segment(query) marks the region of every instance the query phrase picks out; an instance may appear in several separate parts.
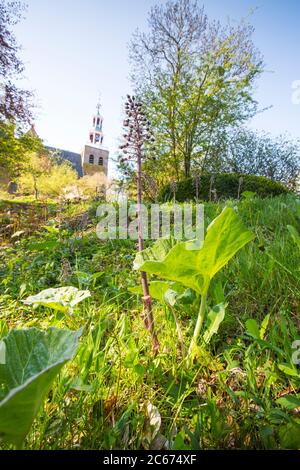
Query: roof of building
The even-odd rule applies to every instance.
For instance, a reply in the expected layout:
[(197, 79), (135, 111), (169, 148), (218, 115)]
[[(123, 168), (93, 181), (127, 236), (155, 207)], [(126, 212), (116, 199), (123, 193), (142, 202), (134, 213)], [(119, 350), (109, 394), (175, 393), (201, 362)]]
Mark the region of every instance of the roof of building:
[(99, 146), (98, 144), (94, 144), (89, 142), (85, 144), (85, 147), (90, 149), (101, 150), (101, 151), (106, 153), (109, 154), (109, 152), (108, 148), (103, 146), (104, 145)]
[(36, 131), (35, 126), (34, 124), (31, 124), (31, 126), (29, 130), (28, 129), (27, 134), (32, 136), (35, 137), (39, 137)]
[(46, 146), (46, 148), (52, 152), (56, 152), (59, 156), (65, 160), (69, 161), (72, 165), (73, 167), (76, 171), (79, 177), (83, 177), (83, 172), (81, 160), (81, 155), (74, 152), (53, 147)]

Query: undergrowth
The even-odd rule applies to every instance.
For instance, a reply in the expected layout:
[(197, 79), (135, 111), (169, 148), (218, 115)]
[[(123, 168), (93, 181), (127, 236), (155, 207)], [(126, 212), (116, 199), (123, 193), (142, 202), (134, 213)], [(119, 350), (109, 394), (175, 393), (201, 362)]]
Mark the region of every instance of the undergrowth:
[[(208, 303), (211, 307), (225, 299), (228, 305), (224, 322), (208, 346), (199, 347), (194, 362), (186, 370), (176, 339), (176, 329), (173, 318), (165, 307), (155, 303), (154, 312), (161, 348), (157, 356), (152, 355), (149, 337), (141, 321), (142, 308), (139, 298), (129, 290), (138, 283), (138, 275), (132, 268), (136, 247), (134, 241), (126, 240), (99, 241), (95, 233), (95, 206), (81, 208), (81, 214), (87, 214), (82, 225), (71, 223), (80, 211), (70, 206), (62, 216), (56, 214), (33, 235), (21, 235), (0, 247), (0, 337), (5, 336), (8, 329), (35, 326), (42, 329), (53, 326), (75, 329), (85, 326), (76, 358), (62, 370), (26, 440), (25, 449), (138, 449), (142, 448), (205, 449), (217, 448), (266, 449), (300, 447), (300, 431), (299, 406), (291, 407), (288, 397), (299, 398), (300, 371), (292, 365), (292, 342), (300, 338), (299, 299), (299, 268), (300, 252), (286, 226), (291, 225), (300, 231), (300, 215), (299, 202), (296, 197), (289, 195), (268, 199), (253, 199), (205, 205), (205, 227), (227, 206), (235, 207), (247, 227), (255, 232), (256, 238), (239, 252), (223, 270), (216, 275), (209, 290)], [(72, 314), (65, 314), (41, 307), (34, 310), (20, 301), (46, 288), (70, 285), (91, 291), (92, 296), (79, 305)], [(185, 340), (191, 337), (197, 316), (196, 310), (191, 317), (178, 310)], [(254, 320), (261, 332), (257, 337), (250, 319)]]

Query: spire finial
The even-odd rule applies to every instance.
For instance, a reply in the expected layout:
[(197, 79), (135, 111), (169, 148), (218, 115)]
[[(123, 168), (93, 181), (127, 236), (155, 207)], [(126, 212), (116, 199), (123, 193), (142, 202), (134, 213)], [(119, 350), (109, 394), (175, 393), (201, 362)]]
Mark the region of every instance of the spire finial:
[(101, 102), (101, 96), (100, 91), (98, 95), (98, 100), (96, 108), (97, 109), (97, 113), (98, 115), (100, 114)]

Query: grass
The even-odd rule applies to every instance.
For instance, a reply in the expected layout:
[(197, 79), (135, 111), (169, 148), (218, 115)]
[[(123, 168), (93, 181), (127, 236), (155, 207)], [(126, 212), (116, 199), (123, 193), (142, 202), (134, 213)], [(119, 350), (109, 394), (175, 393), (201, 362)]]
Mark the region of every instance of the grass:
[[(25, 443), (25, 449), (135, 449), (146, 448), (201, 449), (232, 448), (255, 449), (300, 448), (300, 408), (291, 409), (279, 399), (291, 396), (300, 397), (300, 372), (292, 362), (292, 341), (300, 339), (299, 298), (300, 253), (287, 228), (288, 224), (300, 229), (299, 199), (289, 195), (262, 200), (229, 201), (205, 205), (205, 226), (227, 205), (235, 207), (247, 226), (256, 232), (256, 239), (242, 250), (214, 279), (208, 295), (208, 305), (213, 306), (225, 298), (228, 303), (225, 319), (209, 346), (199, 346), (196, 359), (188, 370), (184, 367), (172, 315), (157, 303), (153, 307), (161, 346), (159, 354), (153, 358), (149, 337), (143, 326), (141, 301), (128, 290), (137, 284), (139, 275), (131, 270), (136, 244), (129, 240), (99, 241), (95, 234), (95, 206), (69, 206), (62, 215), (54, 214), (59, 229), (46, 229), (39, 225), (36, 234), (27, 234), (0, 248), (0, 336), (4, 336), (9, 328), (35, 327), (46, 328), (51, 325), (74, 329), (86, 325), (77, 356), (60, 374)], [(64, 315), (42, 307), (34, 310), (22, 304), (21, 300), (46, 288), (65, 285), (91, 289), (92, 297), (78, 306), (72, 315)], [(191, 337), (198, 311), (189, 316), (184, 310), (178, 310), (177, 315), (181, 323), (186, 345)], [(259, 327), (265, 318), (266, 327), (263, 338), (256, 338), (250, 335), (248, 319), (255, 319)], [(158, 431), (151, 425), (151, 414), (159, 413), (162, 422)], [(78, 222), (83, 214), (88, 214), (84, 224)]]

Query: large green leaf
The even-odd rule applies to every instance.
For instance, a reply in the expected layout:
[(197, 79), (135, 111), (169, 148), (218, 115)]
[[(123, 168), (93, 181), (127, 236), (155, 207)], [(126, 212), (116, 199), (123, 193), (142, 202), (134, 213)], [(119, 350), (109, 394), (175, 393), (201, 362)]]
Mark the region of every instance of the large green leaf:
[(46, 332), (33, 328), (22, 330), (11, 330), (8, 335), (1, 341), (2, 349), (2, 360), (0, 364), (0, 391), (2, 400), (0, 404), (0, 437), (16, 445), (20, 446), (28, 432), (35, 417), (54, 379), (64, 364), (74, 356), (82, 330), (74, 331), (64, 330), (51, 327)]
[(241, 220), (234, 210), (230, 208), (225, 208), (222, 212), (210, 225), (207, 230), (205, 241), (200, 249), (195, 249), (195, 244), (192, 242), (179, 242), (167, 252), (166, 240), (159, 240), (154, 244), (152, 248), (139, 253), (136, 258), (134, 264), (134, 268), (149, 273), (154, 274), (160, 277), (181, 283), (185, 286), (190, 288), (201, 294), (206, 292), (213, 276), (246, 244), (252, 240), (255, 236), (252, 232), (246, 229)]
[(152, 260), (158, 261), (162, 261), (166, 256), (174, 245), (176, 245), (176, 241), (172, 238), (170, 239), (160, 238), (150, 247), (142, 251), (137, 253), (133, 265), (133, 269), (140, 269), (141, 265), (147, 260), (154, 261)]
[(91, 295), (89, 290), (80, 290), (75, 287), (71, 286), (66, 286), (68, 287), (52, 288), (46, 289), (35, 295), (31, 296), (21, 302), (27, 305), (32, 305), (36, 306), (40, 305), (57, 310), (64, 312), (73, 307)]

